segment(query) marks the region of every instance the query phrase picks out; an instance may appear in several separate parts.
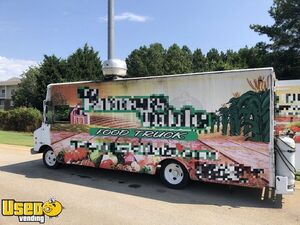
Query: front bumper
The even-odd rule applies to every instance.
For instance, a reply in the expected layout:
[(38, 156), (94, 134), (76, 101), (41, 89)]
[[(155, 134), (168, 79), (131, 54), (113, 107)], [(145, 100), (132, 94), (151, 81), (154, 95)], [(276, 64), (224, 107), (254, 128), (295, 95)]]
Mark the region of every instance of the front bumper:
[(35, 151), (34, 148), (30, 148), (32, 149), (30, 150), (32, 155), (35, 154), (39, 154), (40, 152)]

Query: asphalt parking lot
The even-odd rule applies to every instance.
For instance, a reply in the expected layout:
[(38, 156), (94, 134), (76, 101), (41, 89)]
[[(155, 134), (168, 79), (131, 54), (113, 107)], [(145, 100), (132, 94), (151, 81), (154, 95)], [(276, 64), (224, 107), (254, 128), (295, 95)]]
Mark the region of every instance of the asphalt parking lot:
[[(300, 224), (300, 182), (297, 182), (296, 192), (292, 195), (283, 197), (281, 208), (276, 208), (272, 203), (260, 200), (260, 192), (254, 189), (233, 187), (229, 188), (228, 186), (196, 182), (192, 182), (185, 190), (174, 190), (166, 188), (162, 185), (158, 176), (121, 172), (75, 166), (64, 166), (57, 170), (46, 169), (42, 164), (41, 155), (30, 155), (29, 148), (4, 145), (0, 145), (0, 193), (1, 199), (11, 199), (29, 201), (45, 201), (53, 196), (65, 206), (59, 217), (50, 219), (46, 218), (45, 224), (166, 224)], [(18, 217), (5, 217), (0, 214), (0, 224), (18, 224)]]

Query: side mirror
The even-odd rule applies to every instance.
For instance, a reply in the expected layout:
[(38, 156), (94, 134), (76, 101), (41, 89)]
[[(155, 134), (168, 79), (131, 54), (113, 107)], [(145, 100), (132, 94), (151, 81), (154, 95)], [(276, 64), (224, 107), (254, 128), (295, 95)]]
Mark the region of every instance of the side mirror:
[(49, 101), (44, 100), (43, 103), (43, 117), (44, 123), (48, 124), (52, 123), (51, 109), (50, 111), (49, 108), (50, 106), (51, 108), (51, 102)]

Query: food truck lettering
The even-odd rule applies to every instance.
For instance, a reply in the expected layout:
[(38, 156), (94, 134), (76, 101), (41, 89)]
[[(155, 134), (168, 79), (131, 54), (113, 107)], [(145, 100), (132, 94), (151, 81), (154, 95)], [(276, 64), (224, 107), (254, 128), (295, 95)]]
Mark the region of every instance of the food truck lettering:
[(167, 96), (161, 95), (142, 96), (132, 97), (128, 96), (124, 97), (117, 97), (99, 98), (99, 89), (92, 89), (88, 87), (78, 88), (78, 95), (83, 101), (83, 108), (84, 112), (136, 112), (137, 116), (141, 121), (143, 127), (161, 127), (184, 128), (194, 128), (208, 130), (210, 127), (211, 120), (210, 115), (204, 110), (196, 110), (191, 106), (183, 106), (180, 110), (176, 110), (174, 106), (170, 105)]

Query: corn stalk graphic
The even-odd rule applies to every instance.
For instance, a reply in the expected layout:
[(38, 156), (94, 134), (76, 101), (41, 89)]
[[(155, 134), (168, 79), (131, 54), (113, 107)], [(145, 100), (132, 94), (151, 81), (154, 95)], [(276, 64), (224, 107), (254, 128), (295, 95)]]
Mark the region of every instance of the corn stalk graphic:
[(247, 81), (248, 83), (254, 92), (259, 92), (266, 91), (268, 88), (269, 84), (268, 80), (266, 81), (264, 77), (260, 76), (256, 79), (253, 79), (251, 82), (248, 78)]
[(222, 135), (227, 135), (228, 126), (229, 120), (229, 110), (226, 104), (223, 104), (221, 108), (218, 110), (218, 114), (219, 120), (217, 121), (221, 121), (222, 127)]
[(268, 87), (268, 82), (264, 80), (261, 76), (251, 81), (247, 79), (248, 84), (250, 85), (253, 90), (251, 90), (239, 96), (239, 93), (234, 93), (232, 98), (227, 103), (228, 107), (223, 106), (218, 110), (219, 116), (223, 126), (222, 131), (222, 135), (227, 135), (228, 125), (230, 125), (229, 135), (233, 136), (237, 136), (241, 134), (247, 137), (246, 140), (258, 141), (263, 142), (269, 142), (270, 138), (269, 132), (270, 114), (269, 108), (270, 100), (270, 90), (266, 87)]

